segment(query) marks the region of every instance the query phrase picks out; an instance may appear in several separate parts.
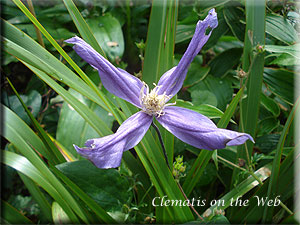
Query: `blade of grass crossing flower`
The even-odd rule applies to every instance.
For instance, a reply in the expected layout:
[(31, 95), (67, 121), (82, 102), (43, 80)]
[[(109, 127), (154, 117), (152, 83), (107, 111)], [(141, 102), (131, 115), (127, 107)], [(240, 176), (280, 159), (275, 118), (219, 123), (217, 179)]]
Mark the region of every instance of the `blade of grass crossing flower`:
[[(148, 29), (144, 63), (143, 66), (143, 79), (147, 84), (157, 83), (161, 75), (173, 66), (173, 58), (175, 42), (175, 36), (177, 17), (178, 5), (178, 1), (167, 1), (153, 0), (149, 24)], [(165, 146), (170, 166), (172, 167), (173, 161), (174, 140), (174, 136), (164, 129), (162, 127), (160, 124), (156, 123), (160, 129)], [(157, 57), (152, 57), (155, 55)], [(159, 140), (156, 138), (157, 142)]]
[(41, 138), (41, 139), (48, 150), (50, 156), (52, 157), (48, 159), (48, 160), (55, 164), (66, 162), (63, 156), (55, 145), (51, 140), (46, 133), (42, 128), (38, 122), (34, 117), (25, 104), (14, 87), (13, 85), (7, 77), (7, 80), (11, 87), (21, 103), (26, 112), (33, 124), (35, 128), (39, 134)]
[(72, 0), (63, 0), (64, 3), (69, 12), (70, 15), (80, 34), (83, 39), (88, 43), (98, 52), (103, 56), (106, 57), (105, 53), (104, 52), (97, 41), (92, 32), (90, 28), (80, 13), (76, 6)]
[[(298, 98), (294, 105), (294, 106), (289, 116), (285, 125), (278, 143), (275, 155), (273, 162), (272, 171), (268, 188), (267, 195), (269, 199), (275, 198), (277, 194), (278, 182), (278, 176), (280, 171), (281, 165), (282, 152), (288, 132), (294, 118), (297, 112), (299, 116), (299, 106), (300, 98)], [(267, 205), (264, 209), (263, 218), (263, 223), (267, 222), (268, 223), (272, 223), (273, 212), (274, 210), (274, 206), (267, 207)]]
[(33, 224), (33, 222), (25, 216), (19, 211), (7, 202), (3, 200), (1, 200), (1, 209), (2, 213), (1, 214), (1, 218), (5, 220), (7, 222), (4, 224)]
[[(183, 184), (183, 188), (187, 196), (190, 195), (190, 194), (202, 175), (206, 166), (211, 158), (213, 154), (213, 151), (203, 150), (199, 153), (199, 154), (187, 176), (184, 183)], [(231, 102), (228, 107), (219, 121), (217, 125), (220, 128), (226, 128), (235, 111), (238, 104), (243, 94), (244, 88), (243, 86), (238, 92)]]
[[(177, 20), (178, 8), (178, 0), (176, 1), (170, 1), (168, 6), (167, 7), (166, 19), (164, 39), (164, 43), (161, 47), (161, 58), (159, 66), (160, 68), (159, 73), (159, 77), (155, 79), (157, 83), (159, 79), (162, 74), (166, 71), (172, 68), (173, 64), (173, 59), (175, 43), (175, 37)], [(172, 170), (173, 165), (174, 149), (174, 135), (173, 135), (165, 129), (158, 123), (156, 123), (160, 129), (165, 146), (166, 152), (168, 159), (169, 164)], [(176, 99), (176, 97), (173, 98)]]

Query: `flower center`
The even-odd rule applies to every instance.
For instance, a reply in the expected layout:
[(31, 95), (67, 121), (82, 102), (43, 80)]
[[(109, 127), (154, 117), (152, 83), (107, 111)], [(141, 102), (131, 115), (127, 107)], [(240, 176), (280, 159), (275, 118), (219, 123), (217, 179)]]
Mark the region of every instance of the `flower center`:
[[(150, 91), (150, 94), (148, 85), (144, 82), (142, 83), (144, 84), (142, 88), (141, 87), (140, 96), (140, 103), (143, 111), (149, 115), (153, 115), (159, 117), (163, 115), (165, 115), (164, 114), (163, 110), (165, 106), (170, 105), (172, 105), (172, 103), (170, 104), (166, 104), (166, 103), (170, 98), (171, 97), (165, 94), (165, 93), (161, 95), (158, 95), (158, 92), (161, 87), (162, 86), (156, 86), (156, 84), (154, 84), (155, 88)], [(146, 87), (146, 93), (145, 95), (144, 90)]]

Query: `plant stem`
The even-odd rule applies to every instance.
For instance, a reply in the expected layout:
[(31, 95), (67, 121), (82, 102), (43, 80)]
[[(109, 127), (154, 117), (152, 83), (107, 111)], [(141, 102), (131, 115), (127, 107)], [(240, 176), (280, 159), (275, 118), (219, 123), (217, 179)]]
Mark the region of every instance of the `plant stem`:
[[(162, 147), (166, 163), (170, 170), (170, 167), (166, 153), (165, 147), (163, 142), (161, 134), (158, 128), (154, 123), (153, 121), (152, 124), (151, 124), (153, 128), (154, 128), (158, 135), (160, 143)], [(184, 191), (181, 186), (178, 180), (177, 183), (177, 184), (180, 190), (184, 196), (184, 197), (189, 203), (189, 200), (184, 192)], [(203, 219), (200, 215), (190, 203), (188, 205), (195, 213), (202, 221)]]
[[(42, 47), (43, 46), (45, 48), (44, 42), (41, 34), (40, 30), (34, 25), (38, 41)], [(27, 0), (28, 5), (29, 9), (34, 17), (36, 17), (36, 14), (35, 13), (33, 4), (31, 0)]]
[(166, 162), (169, 169), (170, 169), (170, 167), (167, 156), (164, 144), (162, 138), (161, 134), (158, 128), (154, 123), (153, 121), (152, 124), (151, 124), (153, 128), (154, 128), (158, 135), (158, 137), (162, 147), (165, 159)]

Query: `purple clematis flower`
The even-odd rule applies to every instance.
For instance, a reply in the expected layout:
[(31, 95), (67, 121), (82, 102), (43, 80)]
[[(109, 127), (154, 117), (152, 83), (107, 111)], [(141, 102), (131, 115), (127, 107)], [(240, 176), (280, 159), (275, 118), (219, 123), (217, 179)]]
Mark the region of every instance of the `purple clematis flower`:
[[(91, 161), (99, 168), (112, 168), (120, 166), (123, 152), (132, 148), (138, 144), (146, 133), (155, 117), (162, 126), (181, 140), (197, 148), (211, 150), (225, 148), (226, 145), (231, 146), (243, 144), (247, 139), (254, 140), (250, 135), (224, 129), (220, 129), (208, 118), (192, 110), (174, 106), (174, 103), (167, 103), (181, 88), (185, 79), (188, 68), (193, 59), (199, 52), (210, 36), (212, 31), (218, 24), (216, 11), (212, 9), (204, 20), (197, 23), (194, 35), (187, 49), (178, 65), (165, 73), (160, 79), (158, 83), (153, 90), (149, 91), (148, 85), (125, 71), (114, 66), (84, 41), (78, 37), (74, 37), (65, 41), (68, 43), (75, 44), (74, 49), (77, 53), (80, 56), (92, 66), (98, 70), (102, 83), (106, 89), (115, 95), (133, 104), (142, 110), (133, 115), (124, 122), (114, 134), (103, 137), (88, 140), (85, 144), (88, 148), (80, 148), (74, 145), (77, 152)], [(206, 36), (206, 29), (212, 29)]]

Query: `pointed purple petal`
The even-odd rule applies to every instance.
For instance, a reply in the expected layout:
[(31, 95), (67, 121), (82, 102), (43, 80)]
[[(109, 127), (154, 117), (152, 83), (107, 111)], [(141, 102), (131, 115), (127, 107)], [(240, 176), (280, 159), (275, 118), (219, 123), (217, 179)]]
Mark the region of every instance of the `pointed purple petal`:
[(181, 140), (195, 147), (202, 149), (212, 150), (217, 149), (223, 149), (226, 145), (230, 146), (243, 144), (247, 140), (249, 139), (254, 142), (252, 137), (248, 134), (217, 128), (215, 124), (211, 120), (204, 116), (198, 113), (191, 110), (179, 107), (173, 106), (169, 106), (164, 109), (165, 114), (157, 119), (161, 124), (165, 128), (174, 135)]
[(140, 108), (140, 103), (139, 99), (140, 91), (143, 85), (143, 83), (137, 78), (133, 76), (127, 72), (119, 68), (117, 68), (97, 52), (88, 44), (85, 41), (78, 37), (74, 37), (64, 41), (71, 44), (75, 44), (74, 49), (78, 55), (96, 69), (98, 70), (102, 83), (107, 90), (117, 96), (127, 101)]
[[(214, 9), (211, 9), (207, 17), (202, 21), (198, 21), (195, 31), (194, 35), (186, 51), (180, 61), (178, 65), (165, 73), (161, 78), (157, 84), (161, 87), (158, 94), (163, 94), (165, 91), (167, 95), (173, 96), (179, 91), (182, 86), (185, 79), (188, 68), (190, 64), (194, 58), (199, 52), (203, 46), (209, 38), (211, 34), (213, 29), (217, 27), (218, 23), (217, 19), (217, 15)], [(209, 34), (205, 35), (207, 28), (211, 28)]]
[(101, 138), (97, 138), (88, 140), (85, 144), (88, 148), (80, 148), (74, 145), (75, 148), (79, 154), (93, 162), (97, 167), (102, 168), (114, 168), (120, 166), (121, 161), (123, 152), (132, 148), (139, 143), (149, 128), (152, 122), (153, 118), (150, 116), (140, 111), (129, 118), (121, 125), (115, 134), (109, 135)]

